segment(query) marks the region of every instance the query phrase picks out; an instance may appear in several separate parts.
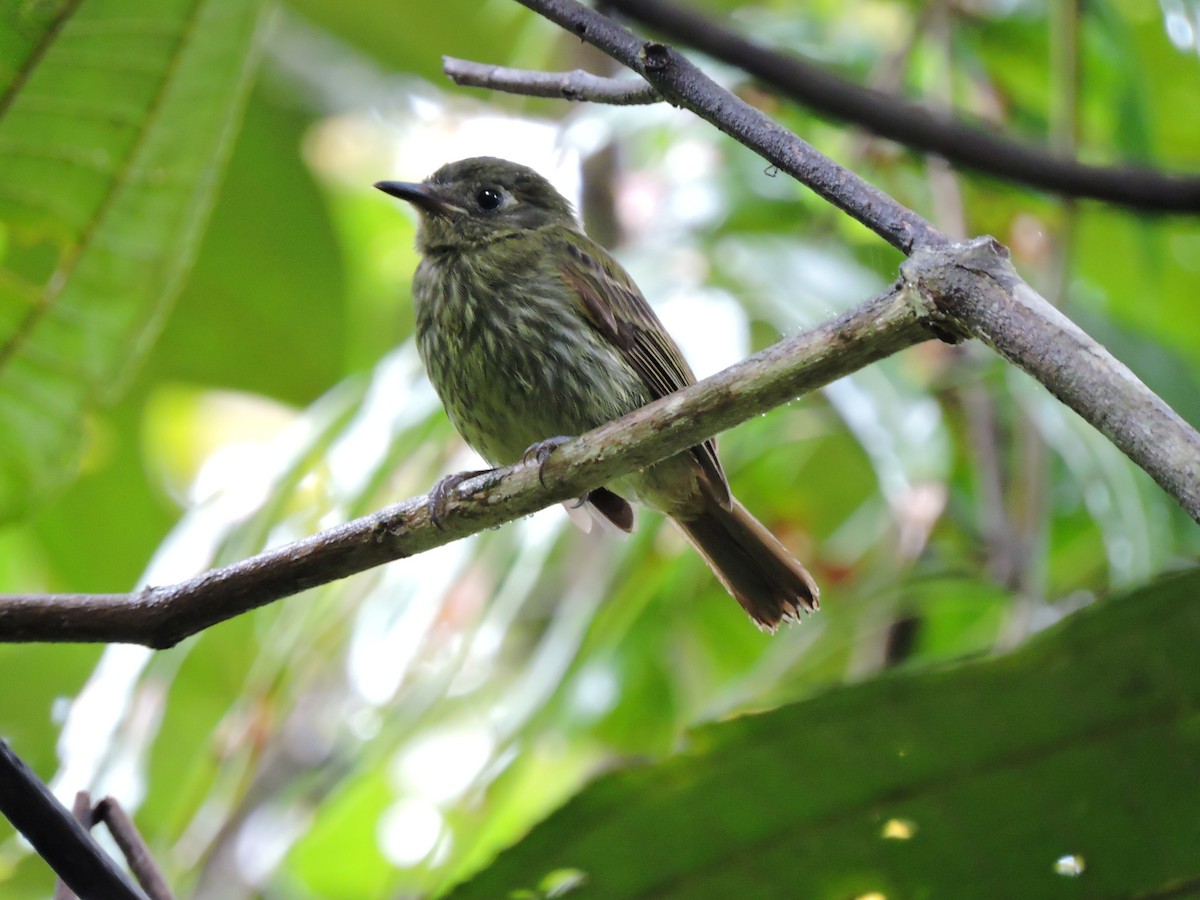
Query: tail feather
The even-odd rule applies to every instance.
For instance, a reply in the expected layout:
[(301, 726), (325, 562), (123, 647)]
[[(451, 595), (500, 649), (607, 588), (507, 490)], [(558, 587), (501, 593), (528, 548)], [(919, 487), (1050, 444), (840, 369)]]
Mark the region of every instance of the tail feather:
[(587, 500), (600, 515), (618, 529), (630, 534), (634, 530), (635, 516), (633, 508), (625, 499), (605, 488), (599, 488), (587, 494)]
[(716, 503), (710, 503), (698, 517), (675, 520), (679, 527), (727, 589), (761, 628), (773, 632), (781, 622), (798, 619), (801, 610), (813, 611), (819, 608), (819, 589), (803, 565), (793, 558), (779, 540), (735, 499), (730, 509), (725, 509)]

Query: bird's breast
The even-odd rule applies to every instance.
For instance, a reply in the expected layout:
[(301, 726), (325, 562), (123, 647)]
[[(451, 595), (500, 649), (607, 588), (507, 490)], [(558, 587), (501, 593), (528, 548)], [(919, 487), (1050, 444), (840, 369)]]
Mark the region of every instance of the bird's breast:
[(529, 259), (518, 265), (494, 265), (465, 256), (454, 259), (424, 259), (414, 280), (418, 347), (427, 371), (456, 429), (475, 449), (494, 463), (512, 463), (533, 443), (553, 436), (579, 434), (636, 408), (647, 400), (644, 384), (615, 348), (587, 322), (562, 279), (541, 260)]

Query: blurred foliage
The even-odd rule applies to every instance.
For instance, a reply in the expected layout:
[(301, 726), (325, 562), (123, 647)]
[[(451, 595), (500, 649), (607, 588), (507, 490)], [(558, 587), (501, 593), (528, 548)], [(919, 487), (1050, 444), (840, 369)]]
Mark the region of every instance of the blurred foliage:
[[(972, 895), (953, 862), (995, 879), (1024, 862), (1066, 894), (1118, 896), (1168, 880), (1188, 828), (1167, 825), (1195, 800), (1178, 783), (1195, 775), (1194, 724), (1173, 705), (1150, 742), (1119, 729), (1073, 749), (1082, 768), (1021, 754), (1087, 712), (1119, 725), (1165, 690), (1194, 701), (1194, 576), (1077, 611), (1196, 560), (1200, 531), (1146, 475), (1040, 388), (978, 348), (926, 344), (722, 436), (722, 454), (736, 493), (810, 564), (825, 590), (823, 612), (772, 638), (756, 632), (677, 535), (648, 513), (632, 538), (575, 533), (559, 510), (263, 608), (156, 655), (130, 647), (0, 646), (0, 705), (0, 735), (65, 796), (82, 787), (116, 795), (135, 816), (180, 897), (377, 897), (438, 894), (473, 876), (538, 895), (604, 896), (603, 867), (650, 884), (666, 863), (648, 838), (626, 855), (573, 817), (608, 797), (652, 837), (696, 824), (699, 767), (728, 779), (743, 753), (766, 760), (715, 813), (745, 836), (783, 806), (795, 822), (785, 858), (818, 860), (827, 895)], [(0, 480), (0, 591), (113, 591), (175, 580), (425, 491), (441, 473), (474, 466), (442, 416), (410, 342), (413, 221), (368, 185), (382, 177), (419, 178), (449, 158), (487, 152), (535, 164), (573, 190), (587, 158), (589, 211), (620, 228), (616, 249), (703, 374), (857, 303), (894, 277), (899, 256), (875, 237), (686, 113), (663, 107), (608, 109), (455, 90), (438, 76), (443, 53), (516, 66), (607, 69), (591, 51), (508, 0), (403, 4), (294, 0), (266, 18), (250, 0), (139, 5), (127, 0), (0, 7)], [(1049, 62), (1063, 38), (1045, 3), (724, 2), (704, 6), (770, 44), (803, 53), (858, 81), (942, 104), (1034, 142), (1075, 131), (1080, 158), (1197, 168), (1200, 20), (1186, 3), (1090, 2), (1078, 23), (1082, 88), (1073, 111)], [(1191, 421), (1200, 421), (1200, 223), (1059, 200), (935, 163), (778, 100), (728, 69), (711, 67), (717, 77), (828, 153), (950, 230), (998, 235), (1024, 273)], [(935, 797), (917, 792), (908, 811), (872, 806), (857, 819), (823, 818), (812, 797), (838, 804), (896, 772), (870, 753), (911, 738), (934, 772), (967, 774)], [(52, 876), (0, 822), (0, 895), (47, 897)], [(511, 860), (533, 858), (560, 821), (592, 856), (540, 857), (509, 880)], [(982, 785), (956, 753), (995, 752), (990, 735), (1020, 758)], [(1149, 844), (1146, 881), (1114, 881), (1108, 868)], [(892, 817), (919, 826), (880, 862), (880, 831)], [(659, 765), (607, 777), (517, 843), (600, 773), (634, 759)], [(1051, 877), (1055, 859), (1078, 851), (1086, 866), (1078, 878)], [(677, 896), (727, 896), (698, 883), (680, 881)], [(1066, 617), (1010, 656), (957, 665), (1006, 650)], [(690, 850), (729, 873), (719, 847)]]
[(19, 65), (5, 77), (0, 132), (5, 171), (0, 188), (0, 217), (4, 224), (4, 277), (0, 284), (0, 328), (4, 348), (0, 379), (0, 427), (8, 437), (0, 451), (0, 520), (24, 514), (72, 473), (81, 452), (86, 407), (112, 394), (129, 376), (173, 298), (193, 256), (197, 236), (216, 195), (215, 185), (253, 68), (254, 44), (262, 3), (216, 0), (198, 4), (174, 1), (157, 4), (152, 15), (130, 20), (130, 8), (121, 3), (7, 4), (6, 42), (23, 45)]
[(1200, 572), (1194, 571), (1079, 613), (1008, 657), (882, 677), (765, 713), (695, 730), (683, 752), (656, 766), (636, 768), (600, 777), (477, 878), (450, 895), (461, 900), (514, 896), (556, 871), (576, 871), (579, 897), (806, 897), (887, 896), (1058, 897), (1077, 894), (1071, 879), (1086, 878), (1087, 896), (1154, 896), (1200, 879), (1200, 824), (1189, 801), (1169, 790), (1147, 790), (1141, 772), (1155, 769), (1163, 785), (1200, 781), (1200, 739), (1194, 716), (1200, 697), (1200, 658), (1190, 650), (1200, 638)]

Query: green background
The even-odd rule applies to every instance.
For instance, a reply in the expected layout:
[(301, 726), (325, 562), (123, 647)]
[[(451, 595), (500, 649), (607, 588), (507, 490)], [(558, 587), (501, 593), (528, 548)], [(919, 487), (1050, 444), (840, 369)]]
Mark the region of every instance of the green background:
[[(65, 797), (81, 787), (115, 795), (133, 812), (168, 880), (182, 897), (322, 897), (473, 896), (717, 897), (1184, 896), (1197, 888), (1197, 527), (1149, 478), (1043, 390), (978, 347), (928, 343), (723, 435), (721, 452), (736, 495), (808, 563), (824, 589), (822, 613), (773, 637), (759, 634), (674, 532), (646, 512), (634, 537), (575, 533), (559, 510), (257, 610), (153, 657), (132, 648), (0, 645), (0, 736)], [(898, 254), (690, 114), (664, 107), (610, 109), (456, 89), (439, 74), (442, 55), (534, 68), (610, 70), (601, 58), (511, 1), (414, 3), (217, 0), (28, 2), (0, 5), (0, 591), (112, 591), (178, 579), (426, 491), (440, 474), (471, 466), (426, 384), (411, 344), (412, 219), (369, 185), (380, 178), (416, 179), (466, 145), (495, 151), (541, 141), (545, 158), (584, 159), (585, 219), (710, 365), (728, 361), (864, 300), (895, 276)], [(704, 4), (726, 24), (867, 85), (944, 106), (1031, 143), (1069, 148), (1086, 161), (1197, 170), (1200, 23), (1191, 7), (1100, 0), (1074, 16), (1042, 3), (955, 5), (860, 2)], [(930, 160), (799, 108), (700, 58), (723, 83), (952, 234), (992, 233), (1007, 244), (1022, 275), (1100, 340), (1191, 423), (1200, 422), (1200, 223), (1044, 195)], [(0, 824), (0, 895), (48, 897), (53, 875)], [(1079, 101), (1066, 90), (1070, 36), (1078, 36)], [(1059, 875), (1055, 862), (1076, 855), (1082, 872)]]

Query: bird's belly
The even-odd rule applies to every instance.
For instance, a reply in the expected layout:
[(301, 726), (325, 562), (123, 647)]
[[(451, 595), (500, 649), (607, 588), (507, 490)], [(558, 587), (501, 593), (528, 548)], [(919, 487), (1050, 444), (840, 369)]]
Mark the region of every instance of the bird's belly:
[(486, 325), (440, 322), (419, 332), (419, 343), (426, 368), (451, 421), (469, 444), (493, 464), (516, 462), (530, 445), (553, 436), (580, 434), (641, 406), (647, 399), (644, 384), (616, 350), (581, 319), (547, 307), (531, 314), (524, 306), (519, 313), (506, 315), (491, 310)]

